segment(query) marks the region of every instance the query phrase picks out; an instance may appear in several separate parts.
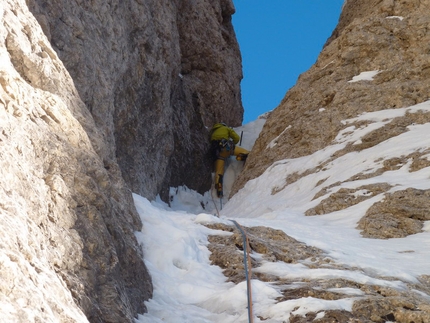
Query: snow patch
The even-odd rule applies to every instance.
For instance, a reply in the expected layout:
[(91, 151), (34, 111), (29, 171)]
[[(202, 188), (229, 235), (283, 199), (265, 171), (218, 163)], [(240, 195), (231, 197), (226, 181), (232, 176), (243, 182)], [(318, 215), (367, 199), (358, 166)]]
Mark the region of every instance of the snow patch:
[(276, 146), (277, 144), (278, 139), (287, 131), (293, 126), (290, 125), (284, 129), (280, 135), (279, 135), (269, 143), (266, 147), (267, 149), (272, 148)]
[(405, 18), (401, 16), (387, 16), (386, 19), (397, 19), (401, 21)]
[(352, 80), (348, 81), (348, 83), (352, 83), (362, 81), (372, 81), (375, 76), (381, 72), (378, 70), (376, 71), (369, 71), (363, 72), (358, 75), (353, 77)]

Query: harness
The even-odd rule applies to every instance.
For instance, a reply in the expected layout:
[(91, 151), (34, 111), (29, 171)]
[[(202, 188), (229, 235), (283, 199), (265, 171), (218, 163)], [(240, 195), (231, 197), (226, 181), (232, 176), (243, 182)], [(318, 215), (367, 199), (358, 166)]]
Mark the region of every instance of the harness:
[(213, 140), (211, 143), (214, 154), (214, 160), (218, 159), (225, 160), (225, 158), (219, 155), (222, 151), (226, 151), (230, 153), (230, 155), (233, 155), (235, 147), (235, 145), (232, 140), (222, 139), (220, 140)]

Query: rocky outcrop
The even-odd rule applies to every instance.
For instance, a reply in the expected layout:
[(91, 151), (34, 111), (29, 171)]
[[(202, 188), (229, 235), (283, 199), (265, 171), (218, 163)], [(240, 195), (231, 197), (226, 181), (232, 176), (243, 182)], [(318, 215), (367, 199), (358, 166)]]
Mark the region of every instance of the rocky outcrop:
[(192, 2), (188, 1), (43, 1), (5, 0), (0, 3), (0, 116), (0, 233), (0, 298), (2, 322), (132, 322), (138, 313), (145, 313), (144, 303), (152, 294), (151, 280), (143, 262), (143, 256), (134, 234), (142, 225), (134, 207), (131, 190), (149, 198), (165, 194), (169, 186), (186, 185), (199, 191), (210, 187), (210, 161), (205, 159), (207, 127), (221, 118), (232, 125), (240, 125), (242, 114), (239, 86), (241, 75), (240, 56), (231, 23), (234, 7), (229, 0)]
[(73, 79), (78, 92), (94, 118), (96, 126), (101, 130), (112, 155), (117, 158), (125, 181), (134, 192), (151, 199), (160, 193), (166, 200), (169, 187), (184, 185), (203, 193), (209, 189), (212, 166), (208, 155), (207, 128), (221, 120), (235, 126), (241, 125), (243, 113), (240, 94), (240, 81), (242, 77), (240, 53), (231, 22), (231, 16), (235, 10), (231, 0), (203, 1), (156, 1), (150, 0), (74, 1), (60, 0), (47, 2), (31, 0), (30, 7), (58, 55)]
[[(428, 100), (430, 83), (430, 70), (427, 45), (430, 36), (426, 31), (430, 26), (430, 21), (426, 13), (430, 7), (430, 1), (359, 0), (361, 1), (346, 1), (338, 25), (313, 66), (299, 77), (297, 83), (286, 95), (279, 106), (271, 113), (248, 159), (244, 170), (235, 185), (233, 194), (249, 180), (258, 176), (275, 161), (287, 158), (295, 158), (311, 154), (331, 144), (339, 132), (350, 125), (343, 124), (342, 120), (355, 117), (361, 113), (410, 106)], [(385, 140), (407, 130), (407, 126), (415, 122), (406, 116), (383, 130), (383, 138), (378, 138), (382, 131), (368, 138), (369, 142), (360, 149), (367, 148), (381, 140)], [(351, 82), (353, 77), (367, 71), (378, 71), (372, 81)], [(430, 115), (421, 115), (421, 123), (430, 121)]]
[[(261, 265), (262, 259), (272, 262), (296, 263), (301, 260), (310, 259), (314, 262), (324, 263), (322, 252), (317, 248), (308, 246), (287, 235), (282, 231), (266, 227), (254, 227), (245, 229), (249, 245), (248, 249), (263, 256), (259, 260), (250, 258), (250, 267), (257, 267)], [(221, 267), (225, 276), (231, 281), (238, 283), (246, 280), (243, 261), (243, 254), (238, 249), (243, 249), (243, 237), (240, 231), (235, 227), (222, 224), (206, 224), (210, 228), (234, 233), (229, 236), (213, 235), (208, 237), (209, 243), (208, 248), (211, 252), (210, 259), (214, 265)], [(262, 273), (257, 273), (256, 276), (263, 281), (270, 281), (274, 278)]]
[[(233, 194), (246, 187), (231, 200), (236, 201), (246, 195), (249, 200), (257, 195), (252, 191), (261, 183), (273, 186), (266, 196), (265, 205), (257, 211), (246, 209), (253, 217), (257, 212), (275, 214), (279, 211), (287, 213), (301, 212), (309, 217), (327, 214), (325, 221), (350, 221), (364, 239), (398, 239), (399, 245), (419, 234), (428, 234), (429, 206), (428, 172), (430, 163), (428, 143), (417, 129), (426, 129), (430, 123), (429, 105), (430, 67), (428, 58), (430, 1), (361, 0), (353, 1), (345, 1), (338, 26), (326, 43), (316, 63), (302, 75), (277, 108), (271, 112), (233, 189)], [(294, 275), (258, 277), (260, 263), (254, 258), (253, 277), (277, 283), (285, 299), (299, 299), (312, 296), (319, 300), (346, 299), (351, 296), (331, 292), (338, 287), (355, 288), (359, 298), (355, 299), (350, 311), (325, 311), (322, 316), (312, 312), (288, 317), (290, 322), (430, 322), (429, 291), (429, 276), (422, 275), (402, 289), (353, 282), (348, 279), (291, 279)], [(224, 274), (234, 282), (237, 277), (234, 270), (240, 265), (233, 256), (242, 246), (232, 236), (211, 238), (214, 263), (224, 265)], [(307, 268), (340, 268), (336, 261), (320, 252), (307, 259), (296, 256), (290, 261), (299, 263)], [(288, 251), (296, 246), (284, 236), (281, 243)], [(411, 263), (420, 257), (414, 250), (403, 250), (397, 252), (411, 254)], [(271, 245), (266, 252), (258, 251), (259, 257), (268, 259), (274, 249)], [(249, 232), (251, 249), (257, 228), (246, 228)], [(271, 237), (261, 232), (257, 237), (269, 244)], [(225, 249), (231, 250), (230, 263), (224, 262)], [(389, 274), (377, 279), (393, 281)], [(346, 267), (351, 271), (364, 269)], [(422, 183), (416, 173), (422, 173)], [(419, 290), (419, 295), (410, 291)]]
[(358, 222), (358, 228), (362, 230), (363, 236), (370, 238), (378, 238), (382, 239), (395, 238), (400, 238), (421, 232), (424, 222), (430, 220), (429, 205), (429, 200), (430, 190), (421, 190), (409, 188), (405, 190), (392, 193), (386, 195), (383, 201), (373, 204), (367, 211), (365, 216)]
[(79, 96), (72, 79), (23, 1), (6, 1), (1, 4), (2, 20), (0, 50), (1, 59), (0, 84), (1, 174), (0, 178), (1, 248), (1, 285), (2, 321), (13, 322), (131, 322), (137, 313), (145, 311), (144, 301), (151, 296), (152, 289), (150, 279), (143, 262), (141, 250), (137, 243), (133, 233), (142, 227), (128, 189), (123, 180), (119, 169), (109, 156), (110, 148)]
[[(364, 280), (360, 282), (349, 279), (348, 275), (341, 277), (327, 274), (322, 277), (313, 277), (296, 275), (292, 273), (284, 274), (280, 271), (269, 274), (260, 268), (264, 265), (265, 261), (274, 262), (283, 262), (291, 264), (301, 264), (303, 271), (310, 270), (346, 270), (363, 273), (362, 268), (348, 268), (338, 263), (319, 249), (302, 243), (287, 235), (282, 231), (264, 227), (242, 227), (247, 237), (249, 253), (259, 255), (252, 257), (247, 265), (252, 278), (271, 283), (277, 286), (283, 296), (276, 298), (277, 304), (290, 299), (313, 298), (323, 301), (347, 299), (358, 295), (350, 311), (340, 310), (324, 310), (324, 315), (310, 311), (305, 314), (290, 314), (289, 322), (299, 323), (314, 322), (321, 323), (344, 322), (396, 322), (403, 323), (418, 322), (422, 323), (430, 321), (430, 308), (427, 295), (430, 291), (429, 277), (421, 276), (416, 283), (407, 282), (408, 288), (397, 289), (388, 285), (380, 285)], [(235, 227), (222, 224), (206, 224), (211, 228), (231, 232), (230, 236), (222, 235), (210, 236), (208, 248), (212, 253), (210, 259), (214, 265), (220, 266), (228, 280), (237, 283), (245, 281), (243, 258), (243, 239), (240, 232)], [(271, 317), (257, 316), (264, 322)], [(392, 281), (393, 277), (385, 277), (388, 281)]]

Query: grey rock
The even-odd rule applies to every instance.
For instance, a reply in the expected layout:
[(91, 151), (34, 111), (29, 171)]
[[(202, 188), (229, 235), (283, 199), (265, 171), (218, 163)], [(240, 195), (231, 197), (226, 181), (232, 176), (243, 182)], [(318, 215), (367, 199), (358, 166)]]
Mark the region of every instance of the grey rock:
[(208, 156), (207, 128), (220, 119), (235, 127), (241, 123), (243, 111), (240, 98), (241, 60), (231, 21), (234, 8), (231, 1), (153, 1), (149, 0), (71, 1), (5, 0), (0, 3), (0, 116), (0, 233), (0, 300), (2, 322), (133, 322), (137, 314), (146, 312), (144, 302), (152, 296), (151, 279), (143, 261), (144, 255), (133, 234), (143, 226), (133, 204), (131, 191), (153, 199), (158, 193), (166, 199), (169, 187), (183, 185), (202, 192), (210, 187), (211, 162)]
[(132, 322), (136, 315), (145, 311), (144, 301), (150, 297), (152, 292), (151, 280), (144, 264), (141, 247), (137, 243), (134, 234), (142, 225), (135, 209), (129, 190), (122, 178), (118, 165), (109, 161), (109, 147), (78, 94), (71, 78), (23, 1), (6, 1), (1, 4), (3, 22), (0, 29), (2, 66), (0, 77), (1, 169), (0, 184), (1, 242), (2, 274), (0, 279), (2, 310), (2, 321), (7, 322)]
[(212, 165), (209, 157), (208, 130), (216, 122), (223, 121), (234, 127), (242, 123), (243, 111), (240, 93), (240, 82), (242, 78), (240, 53), (231, 21), (231, 16), (235, 11), (231, 0), (203, 1), (161, 1), (145, 0), (73, 2), (65, 0), (47, 1), (31, 0), (30, 7), (74, 81), (79, 94), (90, 112), (109, 147), (105, 160), (116, 157), (124, 179), (133, 191), (145, 197), (152, 198), (159, 194), (167, 201), (169, 187), (185, 185), (202, 193), (210, 189)]

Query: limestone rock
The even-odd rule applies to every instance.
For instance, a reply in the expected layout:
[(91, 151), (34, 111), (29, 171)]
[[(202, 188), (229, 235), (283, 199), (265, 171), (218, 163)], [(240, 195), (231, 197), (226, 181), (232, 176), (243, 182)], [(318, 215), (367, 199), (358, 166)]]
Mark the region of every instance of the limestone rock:
[[(301, 198), (307, 189), (315, 193), (311, 208), (304, 213), (315, 216), (340, 211), (339, 215), (362, 217), (356, 227), (365, 238), (380, 239), (399, 238), (422, 232), (424, 222), (429, 220), (428, 190), (413, 188), (393, 182), (386, 183), (391, 171), (400, 169), (411, 173), (411, 181), (413, 187), (413, 172), (428, 170), (428, 146), (399, 155), (394, 148), (388, 154), (376, 152), (378, 146), (385, 148), (393, 146), (381, 144), (403, 135), (417, 124), (429, 124), (430, 114), (420, 111), (408, 112), (397, 118), (387, 117), (383, 126), (343, 145), (339, 144), (338, 135), (362, 129), (373, 122), (369, 119), (351, 124), (345, 121), (367, 113), (408, 107), (429, 100), (430, 68), (428, 57), (430, 36), (429, 0), (394, 1), (390, 0), (350, 0), (345, 2), (338, 25), (313, 66), (299, 77), (295, 86), (287, 92), (279, 106), (269, 114), (267, 121), (248, 158), (243, 171), (232, 189), (232, 195), (243, 187), (249, 180), (258, 177), (271, 166), (279, 164), (291, 165), (293, 169), (284, 168), (286, 173), (272, 190), (271, 195), (288, 192), (285, 196), (294, 197), (295, 188)], [(351, 311), (328, 311), (290, 316), (289, 322), (381, 322), (430, 322), (428, 277), (420, 277), (418, 283), (405, 282), (408, 288), (400, 289), (359, 283), (346, 279), (301, 279), (288, 276), (273, 277), (258, 277), (276, 283), (283, 296), (276, 301), (312, 297), (325, 300), (351, 298), (341, 292), (345, 288), (357, 295)], [(341, 266), (321, 252), (311, 259), (295, 258), (298, 263), (309, 268), (337, 269)], [(351, 166), (351, 173), (336, 174), (336, 167), (346, 154), (357, 157), (357, 164)], [(364, 72), (373, 72), (373, 79), (355, 80)], [(303, 156), (309, 157), (307, 165), (299, 166)], [(392, 281), (394, 277), (376, 277), (381, 280)], [(255, 262), (254, 275), (260, 263)], [(315, 187), (307, 187), (315, 181)], [(359, 163), (366, 166), (355, 168)], [(295, 208), (303, 207), (298, 202)], [(368, 165), (366, 159), (373, 160)]]
[[(427, 296), (430, 291), (429, 277), (420, 277), (416, 284), (406, 283), (408, 288), (393, 288), (383, 284), (365, 283), (360, 283), (355, 280), (349, 280), (347, 276), (340, 278), (320, 277), (311, 278), (305, 274), (303, 278), (288, 274), (283, 277), (260, 272), (259, 267), (265, 262), (282, 262), (300, 264), (310, 269), (334, 270), (338, 269), (363, 272), (362, 268), (345, 268), (338, 264), (332, 259), (324, 255), (323, 251), (300, 242), (280, 231), (264, 227), (242, 227), (248, 237), (252, 262), (251, 271), (252, 279), (258, 279), (273, 282), (282, 295), (275, 300), (279, 303), (286, 301), (310, 297), (320, 300), (338, 300), (355, 298), (351, 311), (335, 310), (325, 310), (317, 313), (309, 312), (304, 315), (290, 315), (289, 322), (301, 323), (310, 322), (326, 323), (339, 322), (350, 322), (360, 323), (364, 322), (383, 323), (390, 321), (403, 323), (418, 322), (422, 323), (430, 321), (430, 307)], [(209, 228), (231, 232), (230, 236), (213, 235), (209, 237), (212, 263), (224, 269), (223, 273), (231, 282), (238, 283), (245, 281), (243, 258), (243, 239), (236, 227), (219, 224), (207, 224)], [(389, 277), (380, 277), (380, 279), (389, 281), (394, 279)], [(264, 321), (269, 318), (259, 316), (260, 320)]]
[(120, 169), (109, 154), (111, 149), (81, 99), (69, 74), (23, 0), (5, 0), (0, 5), (1, 24), (0, 29), (0, 212), (1, 251), (0, 296), (2, 322), (132, 322), (136, 315), (145, 311), (144, 301), (152, 295), (152, 285), (143, 261), (143, 255), (133, 233), (142, 226), (129, 191), (121, 177)]
[(169, 187), (185, 185), (202, 193), (208, 190), (211, 184), (212, 165), (208, 153), (208, 131), (215, 122), (223, 121), (235, 127), (242, 123), (243, 111), (240, 94), (240, 82), (242, 77), (240, 52), (231, 22), (231, 16), (235, 10), (231, 0), (179, 1), (162, 0), (158, 1), (148, 0), (76, 1), (60, 0), (52, 1), (30, 0), (30, 8), (42, 26), (54, 49), (74, 80), (78, 93), (90, 111), (110, 150), (106, 160), (116, 156), (123, 176), (132, 191), (148, 198), (154, 198), (158, 193), (167, 201)]
[(241, 58), (230, 17), (235, 10), (231, 0), (203, 1), (166, 1), (141, 0), (77, 1), (5, 0), (0, 3), (0, 116), (0, 177), (1, 250), (0, 299), (2, 321), (10, 322), (132, 322), (138, 313), (145, 313), (144, 301), (152, 295), (152, 284), (134, 234), (142, 226), (131, 197), (131, 190), (150, 199), (159, 194), (166, 199), (169, 187), (183, 185), (202, 192), (210, 187), (212, 166), (208, 154), (207, 130), (214, 123), (222, 120), (233, 126), (241, 125), (243, 110), (240, 96)]
[[(385, 183), (377, 184), (362, 186), (356, 189), (352, 189), (340, 188), (337, 192), (333, 193), (327, 198), (321, 201), (318, 206), (308, 210), (304, 213), (307, 215), (318, 215), (325, 214), (344, 209), (357, 204), (376, 195), (387, 191), (391, 186)], [(359, 191), (361, 191), (361, 195), (356, 195), (354, 194)], [(363, 190), (365, 191), (363, 195)]]
[(429, 210), (430, 202), (430, 190), (421, 190), (409, 188), (405, 190), (395, 192), (391, 194), (386, 194), (384, 201), (373, 204), (367, 211), (365, 216), (358, 222), (358, 229), (362, 230), (363, 237), (384, 239), (391, 238), (400, 238), (409, 235), (421, 232), (423, 226), (423, 222), (430, 220), (430, 214)]
[[(316, 248), (307, 246), (290, 237), (280, 230), (264, 227), (253, 227), (251, 228), (243, 228), (248, 236), (250, 252), (255, 252), (262, 255), (264, 260), (273, 262), (280, 261), (288, 263), (296, 263), (301, 260), (312, 258), (314, 262), (321, 261), (321, 251)], [(209, 237), (210, 244), (208, 247), (211, 252), (210, 260), (214, 264), (219, 266), (224, 269), (224, 274), (232, 281), (238, 283), (245, 279), (244, 273), (243, 254), (243, 238), (241, 232), (235, 227), (219, 224), (215, 225), (206, 225), (210, 228), (232, 232), (232, 236), (218, 236), (214, 235)], [(257, 275), (259, 279), (270, 281), (271, 278), (259, 272)], [(253, 260), (251, 267), (258, 267), (260, 262)]]
[[(430, 8), (430, 1), (391, 1), (361, 0), (359, 1), (346, 1), (337, 27), (313, 66), (299, 77), (296, 84), (286, 95), (280, 104), (270, 115), (247, 161), (244, 170), (235, 184), (233, 193), (243, 186), (247, 181), (260, 175), (269, 165), (278, 160), (308, 155), (331, 144), (340, 130), (347, 127), (340, 122), (366, 112), (405, 107), (428, 100), (428, 89), (430, 85), (430, 67), (428, 59), (428, 46), (430, 35), (424, 31), (430, 26), (430, 20), (426, 14)], [(379, 71), (372, 81), (350, 82), (354, 77), (365, 71)], [(405, 124), (409, 124), (406, 117), (403, 126), (391, 127), (381, 140), (390, 136), (395, 136), (398, 131), (406, 131)], [(430, 122), (430, 116), (423, 114), (424, 122)], [(368, 138), (369, 142), (375, 142), (376, 137)]]

